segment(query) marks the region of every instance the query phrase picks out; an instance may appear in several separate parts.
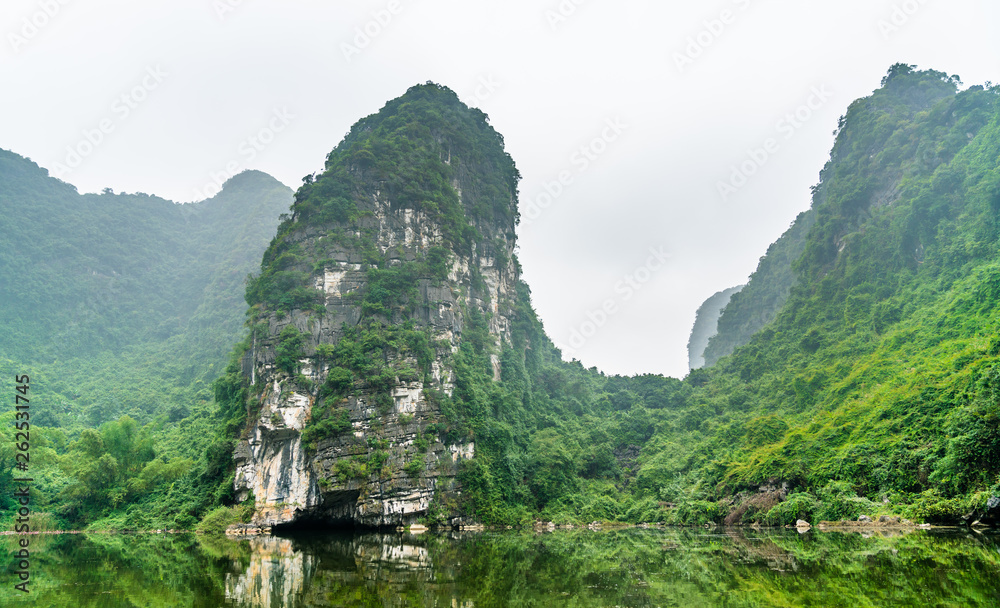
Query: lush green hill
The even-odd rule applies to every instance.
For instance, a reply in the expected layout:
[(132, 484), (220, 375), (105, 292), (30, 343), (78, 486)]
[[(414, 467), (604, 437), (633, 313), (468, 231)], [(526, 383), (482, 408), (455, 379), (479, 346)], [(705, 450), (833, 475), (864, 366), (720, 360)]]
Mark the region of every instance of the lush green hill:
[(661, 428), (643, 452), (647, 460), (642, 473), (655, 487), (680, 474), (706, 483), (713, 498), (777, 480), (804, 491), (802, 505), (824, 496), (862, 497), (849, 503), (848, 516), (899, 503), (901, 511), (929, 518), (957, 517), (985, 500), (983, 492), (997, 490), (1000, 456), (997, 314), (1000, 303), (1000, 254), (997, 229), (1000, 210), (1000, 89), (975, 86), (959, 92), (956, 77), (897, 64), (889, 72), (878, 91), (851, 104), (813, 198), (814, 219), (801, 256), (794, 262), (795, 284), (774, 320), (729, 358), (687, 380), (701, 387), (671, 427)]
[[(86, 517), (126, 504), (152, 488), (147, 484), (128, 484), (151, 462), (147, 482), (159, 464), (199, 461), (213, 434), (211, 415), (214, 409), (211, 385), (225, 366), (227, 353), (244, 332), (244, 285), (291, 202), (291, 190), (262, 172), (246, 172), (229, 180), (216, 198), (184, 206), (144, 194), (79, 194), (74, 187), (49, 176), (47, 171), (15, 153), (0, 150), (0, 351), (1, 386), (6, 404), (14, 396), (14, 375), (30, 376), (31, 472), (37, 480), (35, 510), (54, 510), (81, 524), (80, 503), (103, 503)], [(4, 443), (0, 448), (2, 503), (8, 498), (13, 437), (7, 437), (13, 407), (3, 409)], [(101, 438), (87, 443), (84, 429), (102, 426)], [(84, 479), (94, 482), (87, 491), (72, 484)], [(103, 469), (96, 464), (105, 455), (115, 460)], [(177, 466), (166, 477), (177, 477)]]
[(243, 285), (291, 201), (291, 191), (265, 174), (249, 171), (231, 179), (217, 197), (200, 203), (180, 205), (146, 194), (78, 194), (73, 186), (49, 177), (46, 170), (15, 154), (0, 149), (0, 277), (0, 358), (34, 370), (48, 405), (38, 422), (56, 426), (95, 425), (128, 414), (143, 422), (163, 413), (177, 420), (193, 401), (210, 399), (210, 385), (224, 365), (226, 352), (243, 331)]

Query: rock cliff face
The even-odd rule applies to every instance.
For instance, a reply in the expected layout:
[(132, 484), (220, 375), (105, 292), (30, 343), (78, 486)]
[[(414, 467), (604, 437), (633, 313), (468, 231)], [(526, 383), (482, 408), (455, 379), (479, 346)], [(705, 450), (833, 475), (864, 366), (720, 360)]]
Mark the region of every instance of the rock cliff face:
[(714, 331), (709, 335), (707, 344), (699, 352), (702, 358), (702, 367), (712, 367), (723, 357), (730, 355), (738, 348), (748, 343), (755, 334), (773, 321), (787, 300), (797, 279), (792, 265), (802, 254), (805, 248), (809, 231), (816, 221), (816, 211), (808, 210), (800, 214), (785, 233), (770, 246), (746, 285), (731, 295), (714, 324)]
[(301, 600), (305, 587), (314, 577), (319, 562), (315, 555), (295, 550), (292, 540), (272, 537), (254, 537), (249, 540), (250, 560), (244, 572), (237, 574), (230, 573), (226, 575), (225, 590), (227, 598), (242, 605), (260, 608), (294, 608), (305, 604)]
[(499, 380), (498, 346), (509, 338), (519, 268), (514, 257), (517, 172), (484, 115), (461, 104), (450, 90), (430, 84), (413, 88), (377, 114), (360, 121), (329, 156), (323, 174), (307, 177), (263, 262), (260, 275), (250, 281), (247, 294), (253, 331), (240, 360), (247, 388), (247, 423), (235, 451), (237, 499), (255, 499), (254, 525), (267, 526), (303, 522), (378, 526), (407, 525), (435, 511), (454, 522), (460, 464), (475, 455), (475, 439), (456, 425), (452, 397), (457, 377), (454, 357), (463, 341), (470, 341), (491, 360), (495, 379)]
[(745, 287), (741, 285), (718, 292), (705, 301), (698, 309), (688, 344), (689, 362), (689, 370), (699, 369), (705, 366), (704, 352), (710, 340), (718, 331), (718, 321), (723, 311), (733, 296)]

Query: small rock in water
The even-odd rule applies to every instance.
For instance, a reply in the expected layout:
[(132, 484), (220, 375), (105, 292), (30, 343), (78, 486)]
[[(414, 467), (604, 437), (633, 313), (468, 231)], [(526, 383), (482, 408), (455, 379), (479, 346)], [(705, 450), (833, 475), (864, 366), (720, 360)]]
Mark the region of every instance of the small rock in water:
[(871, 522), (872, 520), (871, 518), (866, 515), (862, 515), (858, 517), (858, 521), (861, 522)]
[(796, 527), (799, 528), (811, 528), (811, 524), (803, 520), (799, 519), (796, 523)]

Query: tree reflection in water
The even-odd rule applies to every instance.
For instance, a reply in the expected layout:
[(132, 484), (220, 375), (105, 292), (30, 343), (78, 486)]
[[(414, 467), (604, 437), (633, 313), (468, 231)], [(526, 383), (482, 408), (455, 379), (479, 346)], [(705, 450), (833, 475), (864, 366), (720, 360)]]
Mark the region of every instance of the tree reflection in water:
[[(232, 538), (190, 535), (88, 535), (32, 537), (32, 592), (29, 598), (13, 591), (13, 568), (8, 561), (0, 605), (48, 608), (188, 607), (309, 608), (322, 606), (480, 608), (507, 606), (638, 607), (668, 606), (741, 607), (776, 606), (995, 606), (1000, 604), (1000, 536), (963, 531), (935, 532), (868, 531), (863, 533), (778, 530), (716, 529), (628, 529), (607, 531), (563, 530), (542, 534), (532, 532), (344, 534), (316, 533), (282, 537)], [(14, 536), (0, 539), (7, 555), (14, 553)]]

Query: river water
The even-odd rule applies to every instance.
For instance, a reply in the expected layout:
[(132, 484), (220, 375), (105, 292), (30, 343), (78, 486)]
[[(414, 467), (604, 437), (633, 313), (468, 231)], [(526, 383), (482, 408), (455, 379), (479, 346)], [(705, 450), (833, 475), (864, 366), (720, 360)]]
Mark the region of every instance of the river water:
[(965, 531), (843, 532), (773, 530), (629, 529), (607, 531), (563, 530), (543, 534), (523, 531), (471, 533), (318, 534), (234, 539), (190, 534), (95, 534), (30, 536), (29, 595), (12, 588), (17, 581), (14, 537), (0, 537), (6, 556), (0, 606), (125, 608), (236, 607), (260, 608), (351, 607), (404, 607), (479, 608), (509, 606), (526, 607), (734, 607), (809, 606), (862, 608), (868, 606), (963, 607), (1000, 605), (1000, 536)]

